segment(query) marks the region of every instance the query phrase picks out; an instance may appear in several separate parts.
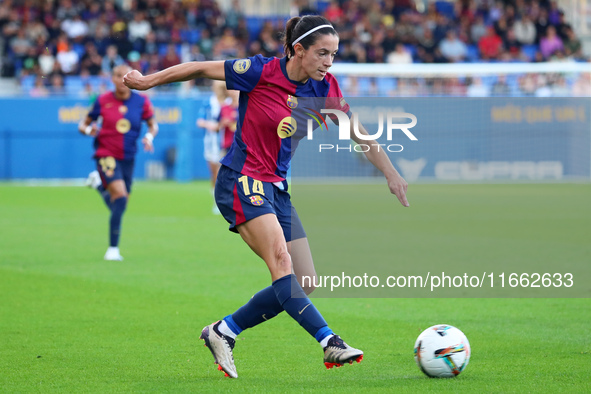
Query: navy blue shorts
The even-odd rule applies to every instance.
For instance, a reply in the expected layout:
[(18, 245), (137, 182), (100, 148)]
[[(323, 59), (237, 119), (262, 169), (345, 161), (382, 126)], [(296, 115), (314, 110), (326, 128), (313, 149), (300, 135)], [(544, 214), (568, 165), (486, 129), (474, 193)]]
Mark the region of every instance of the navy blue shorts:
[(286, 242), (307, 237), (295, 208), (291, 204), (290, 196), (287, 190), (287, 182), (282, 182), (283, 190), (272, 183), (259, 181), (235, 171), (226, 166), (222, 165), (218, 173), (215, 189), (215, 199), (218, 207), (223, 216), (230, 224), (229, 230), (237, 233), (236, 226), (262, 215), (271, 213), (276, 216), (283, 230)]
[(102, 181), (103, 187), (107, 188), (108, 184), (116, 180), (124, 180), (128, 193), (130, 193), (133, 180), (134, 160), (118, 160), (110, 156), (106, 157), (96, 158), (97, 165), (97, 169), (100, 175)]

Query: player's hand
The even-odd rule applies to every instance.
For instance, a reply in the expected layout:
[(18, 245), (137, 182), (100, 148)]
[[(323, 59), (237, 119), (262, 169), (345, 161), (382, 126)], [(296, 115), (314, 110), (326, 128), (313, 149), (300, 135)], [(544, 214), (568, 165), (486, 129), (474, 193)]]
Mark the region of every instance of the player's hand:
[(146, 77), (142, 75), (138, 70), (132, 70), (124, 75), (123, 79), (124, 85), (131, 89), (142, 90), (146, 90), (150, 88), (150, 87), (146, 80)]
[(89, 134), (87, 135), (94, 137), (98, 134), (98, 128), (96, 124), (92, 124), (91, 126), (92, 128)]
[(408, 185), (406, 181), (397, 173), (388, 177), (387, 178), (388, 186), (392, 194), (395, 194), (403, 206), (408, 207), (410, 206), (406, 196)]
[(144, 146), (144, 151), (153, 153), (154, 152), (154, 148), (153, 141), (145, 137), (142, 139), (142, 143)]

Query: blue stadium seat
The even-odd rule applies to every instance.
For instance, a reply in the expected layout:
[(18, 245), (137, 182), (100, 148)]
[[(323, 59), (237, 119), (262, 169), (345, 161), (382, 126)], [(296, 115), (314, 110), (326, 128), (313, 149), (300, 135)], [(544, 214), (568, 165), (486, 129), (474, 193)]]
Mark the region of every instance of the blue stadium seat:
[(34, 86), (36, 77), (33, 75), (28, 75), (30, 76), (23, 77), (20, 82), (23, 91), (27, 92), (33, 88)]
[(453, 2), (441, 0), (437, 1), (436, 0), (435, 6), (436, 4), (436, 10), (441, 14), (446, 16), (447, 18), (452, 19), (454, 18), (454, 6)]
[(378, 92), (380, 96), (387, 96), (391, 95), (393, 90), (395, 90), (397, 86), (397, 82), (395, 78), (389, 77), (381, 77), (383, 78), (379, 78), (377, 84), (378, 88)]
[(536, 45), (525, 45), (522, 47), (522, 51), (529, 59), (530, 60), (534, 60), (535, 58), (536, 53), (538, 50), (538, 46)]
[(330, 1), (322, 0), (318, 0), (316, 3), (317, 13), (320, 15), (322, 15), (330, 5)]
[(64, 78), (64, 82), (66, 93), (69, 95), (79, 95), (84, 89), (84, 83), (82, 79), (78, 76), (68, 76)]
[(86, 52), (85, 48), (83, 44), (75, 43), (74, 43), (72, 47), (72, 48), (78, 55), (81, 59)]
[(197, 43), (200, 40), (201, 36), (201, 31), (202, 30), (194, 28), (196, 29), (184, 29), (180, 31), (180, 37), (182, 41), (183, 42), (187, 42), (191, 44)]
[(188, 41), (192, 44), (198, 43), (201, 38), (201, 30), (197, 29), (194, 29), (190, 30)]
[(259, 17), (248, 16), (247, 18), (246, 16), (246, 25), (249, 32), (249, 35), (251, 40), (255, 40), (258, 36), (262, 28), (262, 24), (264, 23), (264, 19)]
[(466, 60), (469, 62), (476, 62), (480, 59), (479, 50), (477, 46), (478, 45), (468, 45), (467, 48), (467, 53)]
[(497, 82), (498, 78), (496, 75), (486, 75), (481, 77), (482, 83), (487, 86), (491, 88)]
[(413, 59), (414, 60), (416, 56), (417, 50), (417, 49), (416, 45), (406, 44), (404, 46), (406, 50), (410, 53)]

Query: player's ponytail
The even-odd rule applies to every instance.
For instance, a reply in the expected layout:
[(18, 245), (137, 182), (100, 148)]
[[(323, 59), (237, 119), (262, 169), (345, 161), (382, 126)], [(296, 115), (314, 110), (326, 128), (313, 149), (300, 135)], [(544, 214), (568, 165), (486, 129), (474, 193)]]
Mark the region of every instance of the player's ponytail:
[(306, 49), (315, 43), (318, 37), (324, 34), (332, 34), (338, 36), (337, 32), (326, 18), (318, 15), (307, 15), (302, 17), (296, 16), (287, 21), (284, 36), (284, 51), (288, 58), (295, 56), (294, 43), (299, 43)]

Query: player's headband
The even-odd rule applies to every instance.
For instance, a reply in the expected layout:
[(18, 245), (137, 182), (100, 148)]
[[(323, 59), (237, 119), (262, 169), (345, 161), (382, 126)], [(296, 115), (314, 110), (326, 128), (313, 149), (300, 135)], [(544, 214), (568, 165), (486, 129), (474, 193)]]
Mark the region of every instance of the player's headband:
[(300, 41), (307, 36), (320, 29), (324, 28), (329, 27), (334, 29), (332, 25), (328, 24), (324, 24), (316, 27), (310, 30), (303, 34), (295, 40), (293, 41), (292, 46), (294, 46)]

